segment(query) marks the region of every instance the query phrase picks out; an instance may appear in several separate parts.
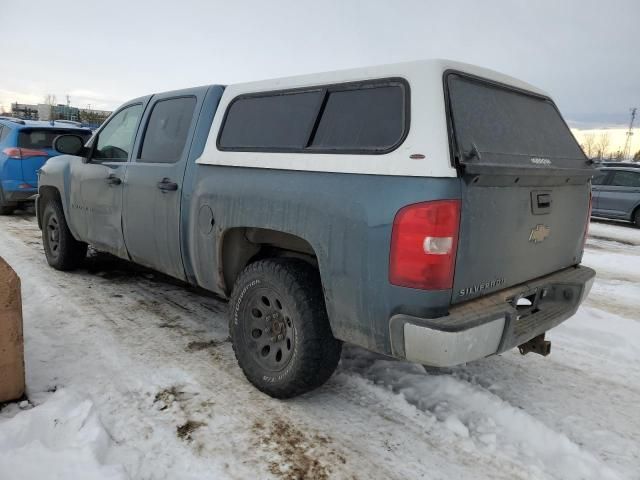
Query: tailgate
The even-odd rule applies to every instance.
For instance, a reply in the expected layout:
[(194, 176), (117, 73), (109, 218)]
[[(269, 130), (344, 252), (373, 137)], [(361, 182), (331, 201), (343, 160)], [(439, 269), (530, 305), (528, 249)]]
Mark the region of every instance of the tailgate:
[(581, 259), (590, 199), (590, 179), (594, 171), (555, 106), (548, 98), (483, 80), (454, 73), (446, 77), (449, 119), (453, 156), (463, 181), (460, 229), (452, 298), (452, 303), (457, 303), (533, 279), (579, 263)]

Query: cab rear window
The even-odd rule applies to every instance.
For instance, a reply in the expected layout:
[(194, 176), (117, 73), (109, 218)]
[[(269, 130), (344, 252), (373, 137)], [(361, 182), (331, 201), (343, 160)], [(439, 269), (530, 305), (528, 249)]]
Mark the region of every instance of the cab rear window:
[(54, 129), (24, 129), (19, 132), (18, 139), (18, 147), (23, 148), (52, 148), (53, 140), (58, 136), (64, 134), (73, 134), (82, 137), (85, 142), (90, 138), (91, 134), (90, 132), (74, 129), (76, 130)]
[(586, 158), (555, 105), (547, 98), (523, 91), (457, 74), (448, 74), (447, 80), (450, 122), (454, 139), (456, 153), (461, 163), (468, 162), (510, 166), (525, 165), (529, 166), (533, 164), (548, 167), (558, 166), (575, 168), (585, 166)]

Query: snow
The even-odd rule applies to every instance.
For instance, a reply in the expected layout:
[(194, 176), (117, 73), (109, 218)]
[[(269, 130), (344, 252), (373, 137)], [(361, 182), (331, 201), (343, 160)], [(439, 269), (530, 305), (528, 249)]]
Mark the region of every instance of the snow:
[(550, 332), (553, 353), (547, 358), (512, 351), (463, 366), (439, 370), (391, 360), (348, 345), (339, 369), (324, 388), (286, 403), (263, 396), (246, 382), (235, 362), (227, 336), (224, 302), (154, 273), (104, 256), (93, 256), (84, 271), (60, 273), (47, 267), (33, 216), (0, 217), (0, 253), (22, 278), (28, 403), (10, 404), (0, 411), (0, 480), (56, 478), (110, 479), (343, 478), (385, 478), (635, 479), (640, 471), (640, 364), (639, 359), (640, 231), (622, 224), (592, 222), (584, 262), (599, 271), (591, 296), (574, 317)]
[(597, 238), (598, 239), (611, 240), (637, 246), (640, 245), (640, 234), (638, 230), (633, 228), (628, 222), (609, 220), (606, 221), (602, 220), (600, 221), (592, 221), (589, 228), (589, 232), (591, 239)]
[(81, 478), (86, 480), (99, 479), (117, 480), (126, 478), (123, 468), (118, 466), (106, 466), (101, 463), (110, 441), (108, 434), (101, 424), (90, 400), (79, 397), (64, 390), (57, 390), (44, 404), (18, 414), (2, 422), (0, 432), (0, 472), (10, 472), (13, 479), (60, 479)]

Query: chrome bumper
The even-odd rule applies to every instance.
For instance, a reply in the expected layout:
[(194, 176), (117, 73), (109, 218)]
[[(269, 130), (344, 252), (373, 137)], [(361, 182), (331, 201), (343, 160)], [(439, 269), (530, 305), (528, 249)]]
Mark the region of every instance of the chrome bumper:
[[(509, 350), (547, 331), (572, 316), (591, 290), (596, 272), (588, 267), (579, 266), (569, 268), (541, 278), (474, 300), (452, 307), (448, 316), (429, 319), (399, 314), (390, 319), (391, 344), (394, 356), (430, 366), (444, 367), (457, 365)], [(532, 305), (518, 308), (517, 301), (523, 297), (529, 299)]]

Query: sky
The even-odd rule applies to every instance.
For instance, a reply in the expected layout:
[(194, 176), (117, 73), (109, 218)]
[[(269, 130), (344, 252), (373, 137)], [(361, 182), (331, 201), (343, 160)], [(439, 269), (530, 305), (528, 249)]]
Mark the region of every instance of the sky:
[(41, 103), (46, 94), (55, 94), (59, 103), (65, 102), (67, 93), (73, 105), (111, 110), (128, 99), (150, 93), (205, 84), (228, 83), (427, 58), (448, 58), (488, 67), (519, 78), (549, 91), (571, 126), (577, 129), (619, 127), (628, 123), (630, 106), (640, 106), (640, 0), (502, 0), (469, 1), (367, 0), (257, 0), (107, 1), (83, 2), (64, 0), (0, 0), (0, 22), (4, 46), (0, 74), (0, 106), (8, 107), (14, 101)]

